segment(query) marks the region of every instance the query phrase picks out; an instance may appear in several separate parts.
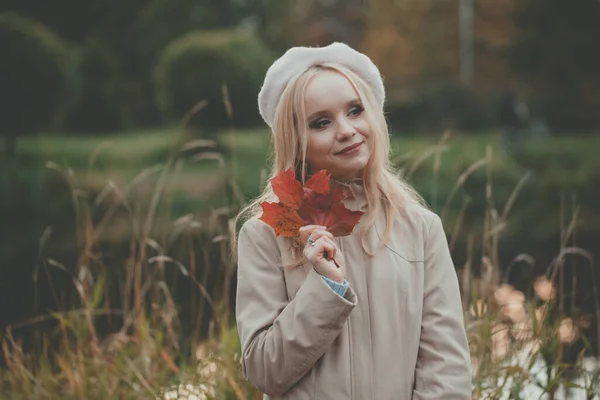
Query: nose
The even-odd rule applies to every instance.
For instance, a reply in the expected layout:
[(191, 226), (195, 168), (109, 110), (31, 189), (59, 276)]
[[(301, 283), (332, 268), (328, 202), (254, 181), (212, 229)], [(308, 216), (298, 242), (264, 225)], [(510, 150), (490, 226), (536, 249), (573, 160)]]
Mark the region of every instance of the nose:
[(355, 128), (347, 118), (341, 118), (339, 122), (337, 133), (337, 138), (339, 141), (343, 141), (354, 136), (356, 134), (356, 130)]

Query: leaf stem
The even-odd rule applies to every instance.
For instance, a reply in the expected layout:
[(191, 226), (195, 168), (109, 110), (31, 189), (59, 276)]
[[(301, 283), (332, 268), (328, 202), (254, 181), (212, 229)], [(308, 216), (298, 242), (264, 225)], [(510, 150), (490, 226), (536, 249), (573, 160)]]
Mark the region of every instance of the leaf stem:
[(329, 257), (328, 253), (326, 252), (324, 252), (324, 256), (328, 261), (332, 261), (335, 264), (338, 269), (340, 268), (339, 264), (335, 261), (335, 259)]

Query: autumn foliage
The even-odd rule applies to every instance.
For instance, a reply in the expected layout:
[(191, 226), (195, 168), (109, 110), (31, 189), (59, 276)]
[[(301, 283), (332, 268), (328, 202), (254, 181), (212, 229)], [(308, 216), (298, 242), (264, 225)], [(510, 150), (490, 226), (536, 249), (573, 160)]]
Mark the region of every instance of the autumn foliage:
[(292, 168), (279, 174), (271, 180), (272, 189), (280, 201), (275, 203), (265, 202), (260, 203), (263, 213), (260, 219), (273, 228), (277, 236), (292, 237), (299, 237), (299, 228), (306, 225), (319, 225), (324, 226), (335, 236), (348, 236), (359, 221), (364, 212), (358, 211), (352, 211), (345, 207), (343, 200), (348, 196), (342, 187), (330, 188), (330, 175), (324, 170), (319, 171), (306, 181), (304, 186), (296, 179)]

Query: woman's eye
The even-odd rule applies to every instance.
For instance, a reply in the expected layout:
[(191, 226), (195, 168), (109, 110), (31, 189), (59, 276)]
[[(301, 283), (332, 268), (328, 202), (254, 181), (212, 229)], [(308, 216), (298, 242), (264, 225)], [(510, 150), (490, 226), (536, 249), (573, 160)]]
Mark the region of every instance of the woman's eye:
[(321, 129), (329, 125), (330, 121), (327, 119), (319, 119), (310, 123), (310, 125), (309, 125), (311, 129)]
[(350, 114), (356, 116), (360, 115), (364, 110), (365, 109), (361, 106), (355, 106), (350, 110)]

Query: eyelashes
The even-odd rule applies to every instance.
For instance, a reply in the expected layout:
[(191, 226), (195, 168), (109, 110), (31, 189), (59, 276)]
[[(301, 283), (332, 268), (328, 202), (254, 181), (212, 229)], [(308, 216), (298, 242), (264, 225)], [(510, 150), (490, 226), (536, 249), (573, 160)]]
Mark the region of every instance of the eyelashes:
[[(321, 117), (314, 120), (309, 123), (309, 128), (313, 130), (319, 130), (324, 128), (331, 124), (331, 120), (325, 117)], [(361, 105), (354, 105), (350, 110), (348, 114), (349, 116), (356, 117), (360, 116), (364, 111), (364, 107)]]
[(321, 129), (327, 126), (331, 122), (327, 119), (325, 118), (321, 118), (314, 121), (309, 124), (310, 129), (316, 130)]
[(359, 105), (352, 107), (352, 109), (350, 111), (351, 114), (356, 116), (361, 115), (364, 110), (364, 108), (360, 105)]

